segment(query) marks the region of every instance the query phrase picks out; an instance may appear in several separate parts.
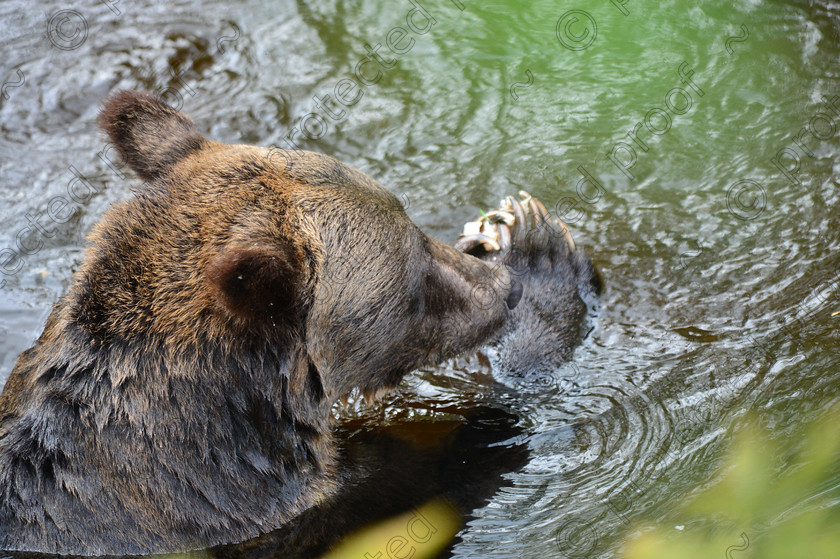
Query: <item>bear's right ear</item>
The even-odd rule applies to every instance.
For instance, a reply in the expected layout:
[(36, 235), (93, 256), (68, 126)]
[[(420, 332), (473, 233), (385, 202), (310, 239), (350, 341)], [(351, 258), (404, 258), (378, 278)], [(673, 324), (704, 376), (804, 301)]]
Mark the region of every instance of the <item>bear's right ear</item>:
[(210, 260), (206, 272), (216, 303), (230, 314), (245, 321), (271, 319), (275, 321), (293, 317), (300, 306), (299, 295), (305, 276), (302, 258), (298, 258), (293, 252), (258, 246), (240, 245), (226, 248)]
[(138, 91), (120, 91), (107, 100), (98, 120), (99, 125), (108, 135), (123, 160), (139, 176), (146, 181), (152, 181), (165, 173), (180, 160), (190, 153), (201, 149), (209, 143), (200, 133), (189, 118), (169, 106), (159, 97), (150, 93)]

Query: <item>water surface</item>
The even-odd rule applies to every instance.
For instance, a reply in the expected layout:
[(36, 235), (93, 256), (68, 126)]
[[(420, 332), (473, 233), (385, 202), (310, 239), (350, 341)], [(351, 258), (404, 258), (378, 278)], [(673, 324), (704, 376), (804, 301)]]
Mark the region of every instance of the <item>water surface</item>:
[[(838, 281), (837, 156), (840, 149), (840, 9), (829, 2), (548, 2), (421, 0), (433, 23), (408, 2), (339, 1), (81, 2), (66, 5), (8, 0), (0, 4), (3, 93), (0, 103), (0, 250), (8, 248), (0, 262), (0, 382), (39, 333), (48, 312), (81, 261), (85, 233), (111, 203), (124, 199), (140, 182), (114, 165), (94, 122), (102, 99), (117, 88), (139, 88), (162, 92), (217, 140), (286, 146), (285, 139), (358, 167), (394, 190), (404, 200), (409, 216), (429, 233), (451, 243), (465, 221), (523, 187), (567, 221), (604, 276), (606, 289), (595, 328), (567, 366), (529, 386), (501, 386), (481, 359), (466, 358), (409, 376), (398, 394), (372, 410), (359, 408), (358, 415), (379, 421), (414, 421), (416, 406), (468, 408), (479, 401), (505, 406), (518, 414), (531, 458), (466, 526), (452, 552), (455, 557), (613, 557), (636, 519), (654, 518), (666, 525), (676, 506), (712, 477), (733, 427), (749, 409), (763, 412), (780, 440), (838, 396)], [(378, 49), (383, 61), (363, 65), (362, 97), (350, 108), (334, 104), (335, 88), (369, 55), (365, 45)], [(61, 223), (47, 220), (51, 202), (77, 197)], [(406, 28), (398, 56), (386, 48), (395, 27)], [(825, 503), (803, 494), (803, 509)], [(41, 216), (42, 229), (30, 225), (26, 215)]]

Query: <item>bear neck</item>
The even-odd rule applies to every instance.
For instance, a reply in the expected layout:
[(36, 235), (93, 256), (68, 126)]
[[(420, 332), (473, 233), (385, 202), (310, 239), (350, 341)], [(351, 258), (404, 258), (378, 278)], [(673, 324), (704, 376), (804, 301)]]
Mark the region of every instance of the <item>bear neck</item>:
[(0, 400), (0, 526), (15, 526), (5, 534), (0, 529), (0, 549), (36, 550), (45, 552), (126, 554), (162, 552), (240, 541), (274, 529), (334, 491), (334, 454), (329, 425), (329, 407), (304, 355), (292, 345), (284, 348), (271, 343), (196, 338), (186, 347), (161, 340), (104, 340), (92, 336), (77, 324), (51, 316), (38, 343), (19, 358)]

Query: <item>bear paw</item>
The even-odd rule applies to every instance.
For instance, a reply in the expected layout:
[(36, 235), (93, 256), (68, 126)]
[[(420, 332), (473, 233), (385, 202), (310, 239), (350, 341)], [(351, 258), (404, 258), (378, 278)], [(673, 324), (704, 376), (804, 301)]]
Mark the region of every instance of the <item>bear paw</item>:
[(573, 348), (592, 328), (592, 314), (597, 308), (601, 285), (600, 279), (585, 251), (577, 247), (566, 225), (561, 220), (553, 219), (540, 201), (521, 190), (521, 201), (509, 196), (497, 209), (484, 214), (480, 220), (466, 224), (463, 233), (455, 245), (456, 249), (488, 262), (506, 266), (522, 286), (522, 296), (501, 333), (491, 343), (494, 369), (504, 377), (516, 381), (544, 380), (545, 375), (553, 375), (562, 364), (570, 358)]

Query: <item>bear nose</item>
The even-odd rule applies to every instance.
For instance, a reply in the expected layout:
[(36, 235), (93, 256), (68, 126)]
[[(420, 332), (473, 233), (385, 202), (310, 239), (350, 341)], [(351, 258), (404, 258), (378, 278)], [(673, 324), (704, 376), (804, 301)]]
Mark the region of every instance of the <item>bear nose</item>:
[(510, 292), (506, 300), (506, 304), (509, 309), (513, 310), (521, 300), (523, 289), (522, 283), (517, 279), (514, 278), (512, 287)]

